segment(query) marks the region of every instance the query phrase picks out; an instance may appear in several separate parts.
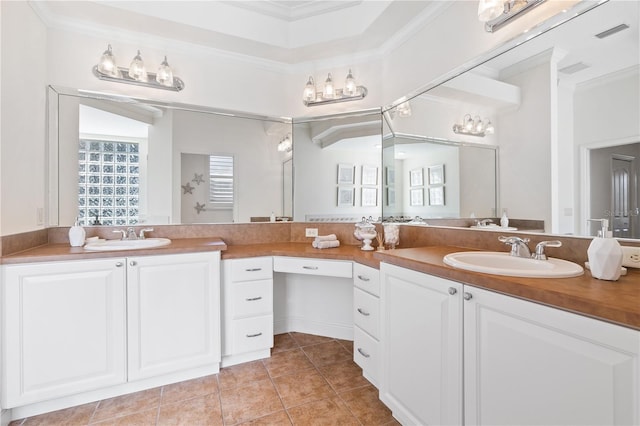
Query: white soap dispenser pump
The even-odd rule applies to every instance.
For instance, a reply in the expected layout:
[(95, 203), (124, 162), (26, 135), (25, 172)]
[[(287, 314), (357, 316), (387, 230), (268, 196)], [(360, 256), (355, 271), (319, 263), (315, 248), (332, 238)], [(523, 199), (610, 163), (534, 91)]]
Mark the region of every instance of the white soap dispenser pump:
[(507, 209), (503, 210), (503, 214), (500, 220), (500, 223), (501, 227), (506, 228), (509, 226), (509, 220), (507, 214)]
[(72, 247), (80, 247), (84, 245), (86, 235), (85, 231), (83, 227), (79, 226), (77, 217), (75, 223), (69, 230), (69, 242)]
[(590, 269), (593, 277), (598, 279), (614, 281), (618, 280), (620, 276), (623, 257), (623, 252), (621, 247), (616, 239), (612, 238), (612, 232), (608, 230), (608, 219), (590, 219), (590, 221), (599, 221), (602, 225), (597, 237), (593, 239), (587, 251)]

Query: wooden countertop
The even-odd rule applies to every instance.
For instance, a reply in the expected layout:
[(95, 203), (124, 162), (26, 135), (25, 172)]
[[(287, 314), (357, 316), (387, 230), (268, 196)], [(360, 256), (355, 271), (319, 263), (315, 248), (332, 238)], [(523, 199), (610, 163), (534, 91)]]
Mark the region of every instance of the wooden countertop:
[(6, 264), (133, 256), (172, 254), (209, 251), (221, 251), (222, 259), (230, 259), (263, 256), (287, 256), (354, 261), (378, 269), (381, 261), (512, 296), (573, 312), (640, 330), (640, 270), (629, 269), (629, 273), (615, 282), (594, 279), (587, 270), (583, 276), (571, 278), (551, 279), (509, 277), (459, 270), (444, 264), (442, 259), (446, 254), (470, 249), (448, 246), (435, 246), (389, 250), (378, 252), (360, 250), (360, 246), (350, 245), (327, 249), (315, 249), (308, 243), (278, 243), (238, 245), (227, 246), (221, 238), (188, 238), (172, 240), (171, 245), (144, 250), (90, 252), (80, 248), (73, 248), (66, 244), (53, 244), (42, 246), (1, 258), (1, 263)]
[(463, 283), (573, 312), (640, 330), (640, 270), (629, 268), (627, 275), (614, 282), (599, 280), (592, 277), (588, 270), (580, 277), (552, 279), (546, 278), (526, 278), (502, 276), (466, 271), (451, 267), (443, 263), (443, 257), (448, 253), (471, 250), (458, 247), (441, 246), (399, 249), (376, 252), (374, 256), (381, 261)]
[(50, 244), (27, 250), (7, 256), (3, 256), (0, 260), (2, 264), (10, 264), (34, 262), (44, 262), (74, 260), (85, 259), (94, 259), (114, 257), (139, 256), (171, 254), (175, 254), (196, 252), (219, 251), (227, 249), (227, 246), (221, 238), (188, 238), (186, 239), (172, 239), (169, 245), (148, 249), (101, 251), (91, 251), (85, 250), (81, 247), (72, 247), (67, 244)]

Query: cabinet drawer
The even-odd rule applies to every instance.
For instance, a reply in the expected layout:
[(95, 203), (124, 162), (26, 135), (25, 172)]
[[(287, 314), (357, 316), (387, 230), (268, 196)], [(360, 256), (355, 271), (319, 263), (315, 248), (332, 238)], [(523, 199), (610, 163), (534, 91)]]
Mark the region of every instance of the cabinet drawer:
[(273, 315), (242, 319), (233, 321), (232, 330), (232, 349), (231, 353), (237, 354), (271, 348), (273, 345)]
[(338, 277), (352, 278), (352, 261), (325, 260), (297, 257), (283, 257), (275, 256), (273, 260), (274, 271), (279, 272), (315, 275)]
[(252, 316), (263, 315), (271, 315), (273, 311), (273, 279), (267, 279), (265, 280), (251, 281), (226, 284), (231, 305), (231, 315), (234, 319)]
[(355, 286), (363, 290), (376, 296), (379, 296), (380, 290), (380, 271), (374, 268), (356, 263), (353, 263), (353, 278)]
[(228, 260), (229, 264), (226, 269), (230, 274), (231, 281), (235, 282), (255, 280), (268, 279), (272, 278), (272, 257), (268, 256), (269, 257), (262, 257), (238, 259), (234, 259)]
[(366, 376), (372, 380), (375, 386), (379, 381), (379, 342), (361, 329), (357, 325), (354, 329), (354, 362), (362, 368)]
[(354, 288), (354, 324), (358, 326), (375, 338), (379, 338), (380, 331), (379, 326), (379, 299), (357, 288)]

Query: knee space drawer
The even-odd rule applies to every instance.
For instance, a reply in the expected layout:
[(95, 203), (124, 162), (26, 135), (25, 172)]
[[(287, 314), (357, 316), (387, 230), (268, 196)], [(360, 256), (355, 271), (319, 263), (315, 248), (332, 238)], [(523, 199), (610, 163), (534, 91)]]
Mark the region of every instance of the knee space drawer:
[(274, 271), (279, 272), (315, 275), (337, 277), (352, 278), (352, 261), (329, 260), (299, 257), (285, 257), (277, 256), (273, 258), (273, 267)]
[(273, 310), (273, 279), (232, 283), (225, 284), (225, 289), (229, 295), (226, 299), (230, 303), (231, 315), (233, 319), (238, 318), (271, 314)]
[(260, 257), (236, 259), (230, 260), (227, 266), (227, 271), (230, 275), (231, 281), (235, 282), (255, 280), (268, 279), (272, 278), (272, 259), (271, 255), (266, 257)]

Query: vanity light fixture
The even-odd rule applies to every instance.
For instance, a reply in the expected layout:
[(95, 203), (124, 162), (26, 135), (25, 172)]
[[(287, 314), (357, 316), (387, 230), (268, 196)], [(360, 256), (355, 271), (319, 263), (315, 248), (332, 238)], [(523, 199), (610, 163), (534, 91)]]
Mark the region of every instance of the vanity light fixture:
[(305, 106), (309, 106), (322, 105), (334, 103), (358, 100), (362, 99), (367, 95), (368, 91), (366, 87), (362, 86), (358, 86), (350, 68), (345, 80), (345, 85), (344, 89), (337, 89), (334, 84), (332, 75), (329, 73), (324, 83), (322, 92), (318, 92), (313, 77), (310, 76), (305, 86), (303, 93), (303, 102)]
[(160, 66), (157, 73), (147, 72), (139, 49), (131, 63), (129, 68), (118, 67), (110, 44), (107, 49), (102, 55), (98, 64), (93, 67), (93, 72), (96, 77), (102, 80), (131, 84), (147, 87), (176, 91), (180, 91), (184, 89), (184, 82), (179, 78), (174, 76), (172, 70), (167, 61), (166, 55)]
[(453, 129), (454, 133), (459, 134), (482, 137), (495, 132), (495, 128), (489, 119), (485, 119), (485, 122), (482, 121), (479, 116), (472, 117), (470, 114), (466, 114), (463, 119), (461, 123), (457, 123), (453, 125)]
[(279, 152), (283, 152), (287, 153), (291, 152), (292, 148), (292, 142), (290, 137), (288, 134), (277, 144), (277, 149)]
[(545, 2), (547, 0), (479, 0), (478, 11), (478, 18), (485, 23), (485, 30), (492, 33), (507, 24), (512, 20), (519, 17), (528, 12), (537, 6)]

